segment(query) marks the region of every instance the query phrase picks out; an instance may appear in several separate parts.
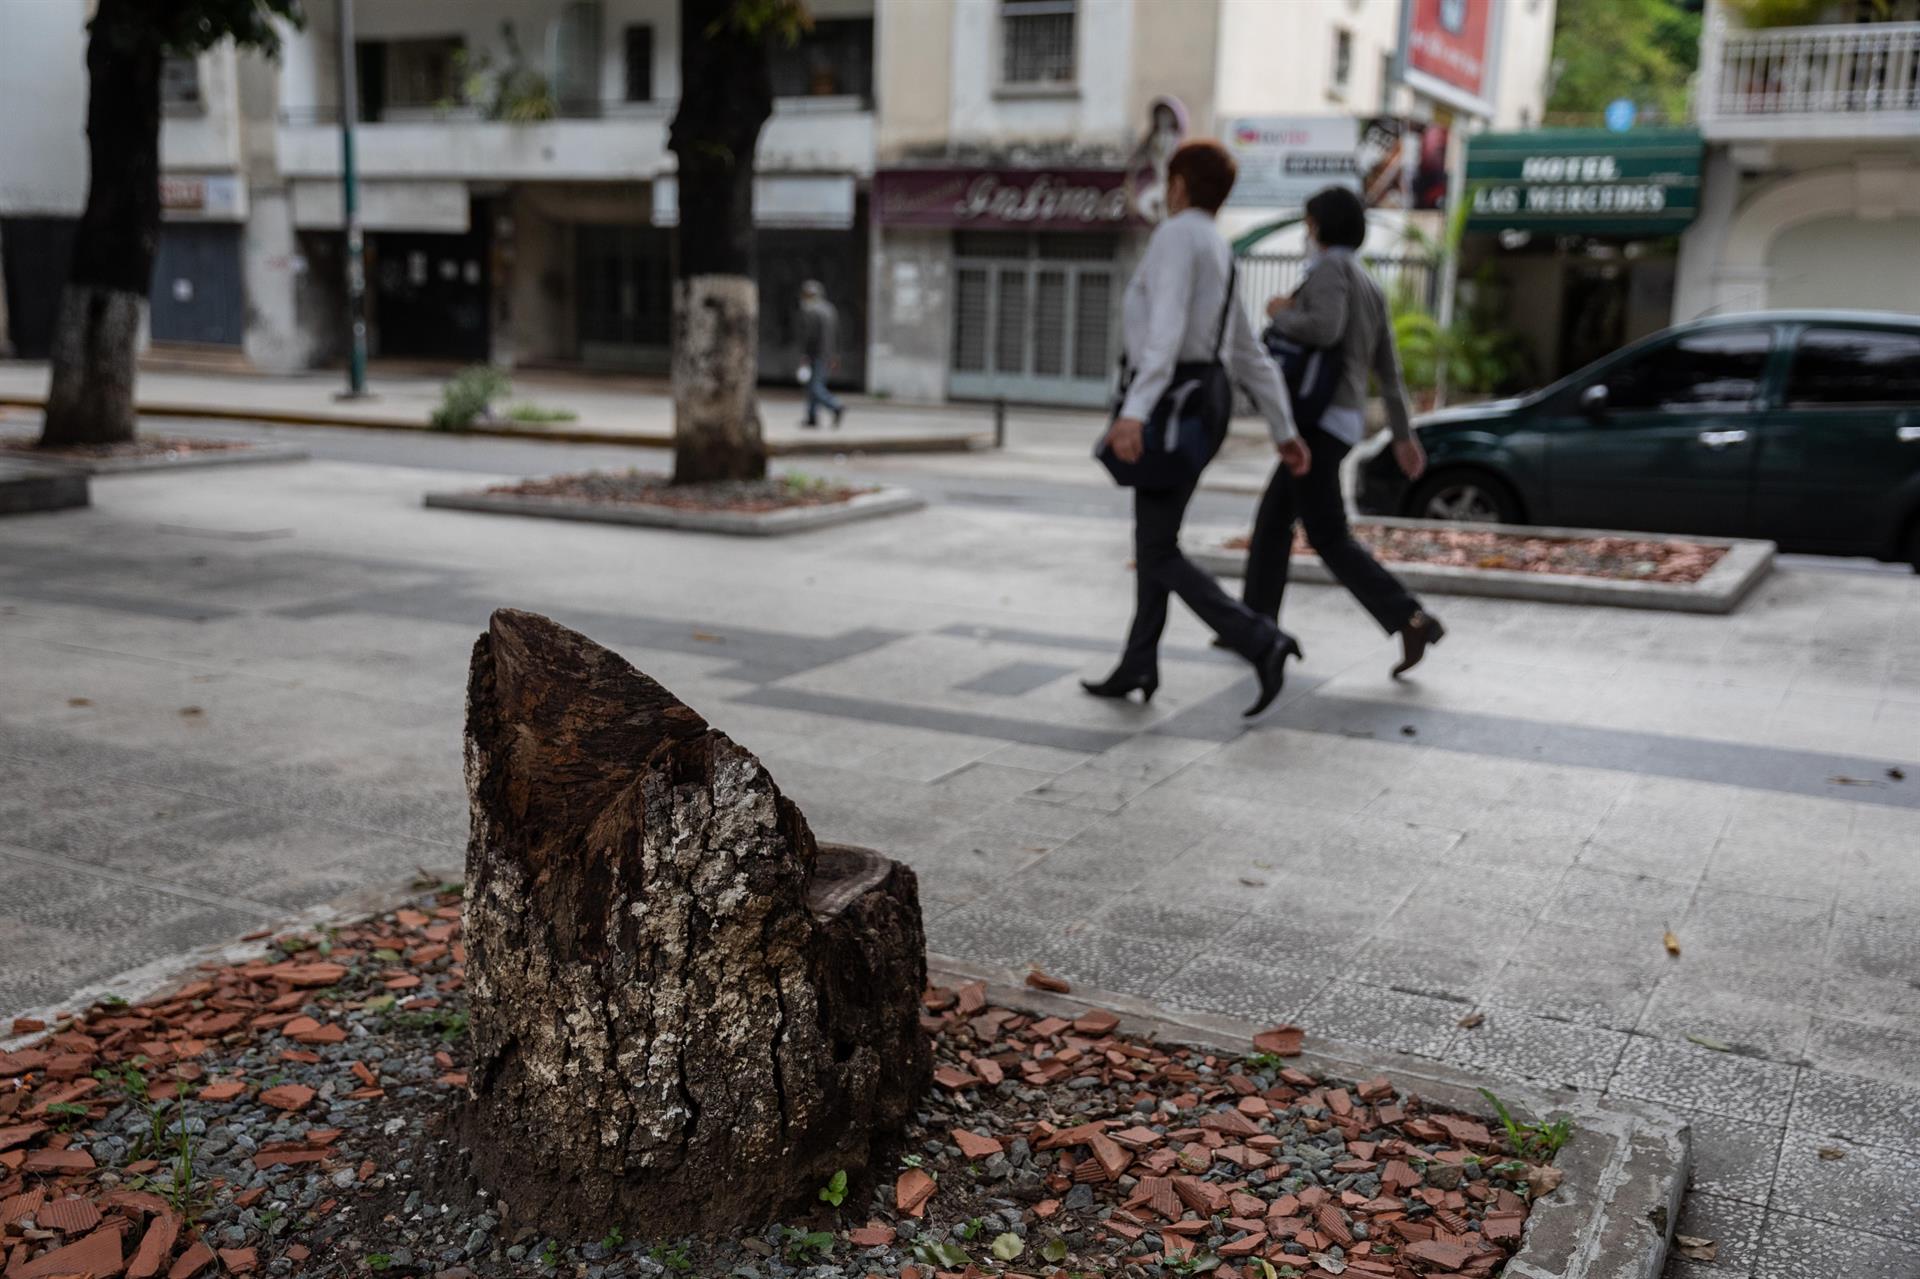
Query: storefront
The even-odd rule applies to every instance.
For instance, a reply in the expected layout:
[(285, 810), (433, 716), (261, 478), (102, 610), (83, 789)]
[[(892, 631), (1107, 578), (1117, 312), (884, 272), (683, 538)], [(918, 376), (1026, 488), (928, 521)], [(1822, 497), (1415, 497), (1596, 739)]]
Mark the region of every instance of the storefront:
[(1120, 292), (1146, 238), (1120, 169), (947, 169), (882, 170), (874, 180), (876, 336), (871, 348), (870, 375), (874, 390), (908, 399), (1005, 399), (1025, 403), (1090, 406), (1103, 405), (1113, 392)]
[(1651, 129), (1626, 132), (1569, 129), (1479, 134), (1469, 140), (1465, 193), (1468, 215), (1460, 268), (1463, 298), (1475, 320), (1495, 322), (1517, 336), (1531, 363), (1516, 375), (1521, 382), (1544, 383), (1672, 322), (1678, 238), (1700, 210), (1702, 142), (1693, 129)]
[(240, 348), (245, 339), (247, 315), (243, 267), (243, 235), (247, 214), (247, 191), (239, 176), (229, 174), (198, 176), (167, 174), (159, 182), (163, 223), (156, 250), (150, 307), (150, 331), (153, 342)]

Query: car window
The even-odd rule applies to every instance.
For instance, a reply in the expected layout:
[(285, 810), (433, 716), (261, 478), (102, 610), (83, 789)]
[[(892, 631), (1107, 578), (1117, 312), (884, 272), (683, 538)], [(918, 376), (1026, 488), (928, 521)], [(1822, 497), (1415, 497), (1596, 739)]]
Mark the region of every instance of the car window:
[(1786, 403), (1799, 406), (1889, 404), (1920, 404), (1920, 334), (1853, 329), (1809, 329), (1799, 337), (1786, 388)]
[(1611, 370), (1605, 376), (1610, 410), (1694, 409), (1740, 407), (1756, 397), (1771, 347), (1772, 332), (1764, 328), (1711, 331), (1685, 334)]

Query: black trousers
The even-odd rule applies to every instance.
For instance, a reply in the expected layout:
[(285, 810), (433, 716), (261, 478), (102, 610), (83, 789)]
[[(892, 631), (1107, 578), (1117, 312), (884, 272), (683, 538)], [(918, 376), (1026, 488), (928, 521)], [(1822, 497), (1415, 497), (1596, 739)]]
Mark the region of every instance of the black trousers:
[(1280, 635), (1276, 623), (1229, 596), (1214, 577), (1183, 555), (1177, 540), (1185, 512), (1197, 485), (1197, 480), (1174, 490), (1135, 490), (1136, 609), (1119, 670), (1129, 674), (1157, 677), (1157, 648), (1166, 624), (1170, 597), (1176, 595), (1232, 649), (1253, 662), (1266, 655)]
[(1404, 628), (1421, 606), (1418, 600), (1352, 536), (1340, 484), (1340, 465), (1351, 446), (1316, 426), (1301, 431), (1313, 459), (1308, 475), (1296, 478), (1283, 466), (1277, 466), (1259, 505), (1250, 544), (1243, 596), (1246, 605), (1264, 618), (1277, 620), (1287, 582), (1296, 520), (1302, 525), (1309, 543), (1336, 579), (1390, 635)]

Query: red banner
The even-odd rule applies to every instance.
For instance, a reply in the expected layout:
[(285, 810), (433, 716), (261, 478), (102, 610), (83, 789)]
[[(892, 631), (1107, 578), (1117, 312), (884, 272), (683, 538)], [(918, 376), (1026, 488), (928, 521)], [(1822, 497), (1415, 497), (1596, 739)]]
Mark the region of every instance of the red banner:
[(878, 225), (1000, 230), (1099, 231), (1140, 224), (1128, 193), (1122, 170), (1067, 170), (899, 169), (876, 172), (873, 185), (873, 217)]
[(1406, 39), (1406, 57), (1408, 70), (1433, 78), (1472, 98), (1485, 100), (1489, 92), (1490, 41), (1494, 0), (1405, 0), (1409, 8)]

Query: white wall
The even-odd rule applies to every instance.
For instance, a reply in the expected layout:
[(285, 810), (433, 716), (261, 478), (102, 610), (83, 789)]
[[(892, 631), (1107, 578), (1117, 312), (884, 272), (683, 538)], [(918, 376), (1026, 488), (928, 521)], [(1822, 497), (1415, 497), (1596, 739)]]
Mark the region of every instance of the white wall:
[(199, 110), (169, 112), (162, 119), (160, 147), (162, 170), (195, 173), (234, 172), (242, 168), (240, 91), (237, 52), (230, 42), (203, 53), (197, 60), (201, 101)]
[[(1215, 107), (1219, 115), (1276, 114), (1379, 114), (1383, 101), (1386, 57), (1397, 46), (1400, 0), (1222, 0)], [(1353, 34), (1352, 70), (1344, 93), (1336, 89), (1333, 77), (1335, 32), (1342, 27)]]
[(78, 215), (84, 206), (88, 180), (88, 152), (85, 131), (87, 93), (85, 11), (84, 0), (0, 0), (0, 162), (0, 215)]
[(1132, 64), (1133, 0), (1081, 0), (1076, 22), (1077, 64), (1075, 91), (1065, 95), (1003, 92), (1000, 88), (999, 0), (956, 0), (952, 32), (951, 141), (962, 143), (1004, 144), (1073, 141), (1104, 144), (1113, 148), (1131, 147), (1138, 130), (1126, 112), (1126, 69)]
[(1890, 263), (1920, 263), (1920, 215), (1872, 221), (1843, 215), (1823, 218), (1789, 227), (1777, 236), (1768, 251), (1769, 288), (1768, 305), (1775, 308), (1839, 307), (1920, 313), (1920, 293), (1916, 293), (1912, 271), (1888, 270)]
[(1557, 5), (1555, 0), (1494, 0), (1500, 7), (1502, 22), (1495, 94), (1496, 115), (1490, 127), (1503, 130), (1539, 128), (1543, 118), (1546, 90), (1551, 68), (1553, 31)]

